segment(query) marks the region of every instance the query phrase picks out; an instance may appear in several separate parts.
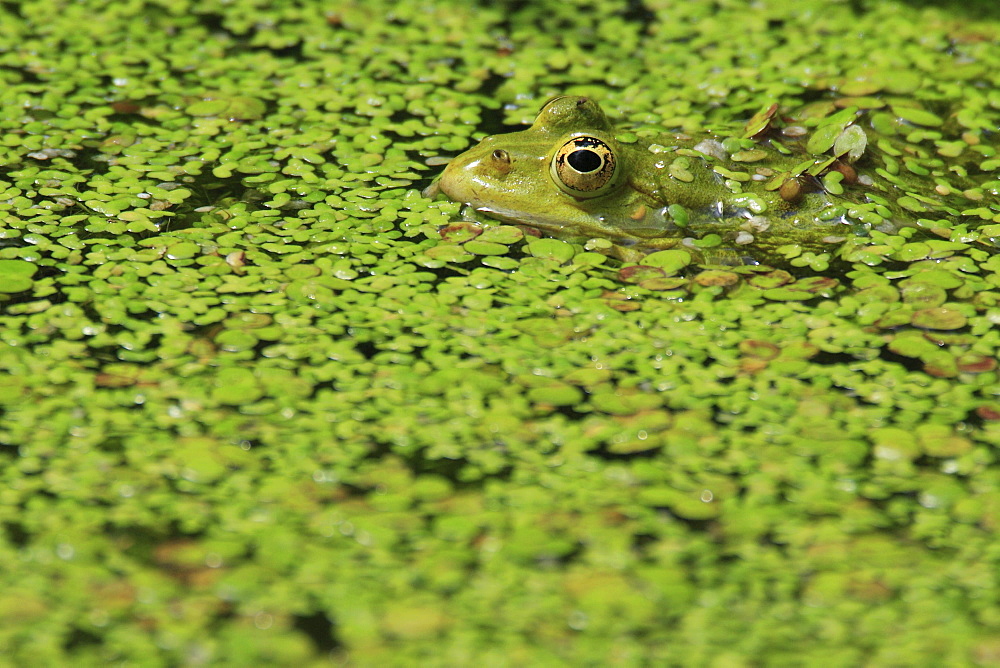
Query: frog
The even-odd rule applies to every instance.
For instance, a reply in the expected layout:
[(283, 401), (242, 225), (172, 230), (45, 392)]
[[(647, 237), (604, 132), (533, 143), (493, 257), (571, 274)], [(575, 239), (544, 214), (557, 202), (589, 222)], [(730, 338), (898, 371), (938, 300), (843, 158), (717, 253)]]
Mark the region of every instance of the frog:
[[(995, 204), (998, 182), (987, 183), (986, 192), (968, 175), (976, 170), (974, 159), (951, 169), (927, 150), (900, 137), (909, 129), (922, 130), (891, 114), (830, 101), (820, 110), (808, 107), (800, 115), (779, 113), (776, 103), (764, 108), (735, 133), (618, 130), (594, 98), (562, 94), (546, 101), (528, 129), (490, 136), (450, 161), (424, 193), (429, 196), (443, 195), (488, 218), (533, 228), (543, 234), (572, 241), (606, 238), (630, 260), (656, 250), (684, 248), (704, 262), (727, 264), (781, 264), (805, 252), (834, 254), (846, 244), (855, 249), (870, 243), (873, 232), (892, 233), (909, 226), (948, 238), (955, 217), (979, 205), (987, 194)], [(909, 170), (899, 166), (914, 155), (925, 158)]]

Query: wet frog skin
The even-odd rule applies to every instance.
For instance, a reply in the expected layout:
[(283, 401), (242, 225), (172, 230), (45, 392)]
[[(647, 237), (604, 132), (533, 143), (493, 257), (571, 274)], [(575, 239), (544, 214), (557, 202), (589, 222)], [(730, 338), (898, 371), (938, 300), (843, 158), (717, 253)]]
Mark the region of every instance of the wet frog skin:
[(532, 226), (551, 236), (574, 240), (606, 238), (623, 247), (645, 250), (685, 247), (708, 262), (775, 262), (805, 252), (835, 252), (848, 241), (867, 244), (872, 231), (893, 232), (904, 227), (924, 228), (930, 236), (948, 238), (956, 224), (974, 225), (1000, 217), (997, 195), (1000, 183), (985, 167), (994, 148), (982, 141), (995, 132), (966, 133), (959, 155), (941, 156), (942, 132), (928, 126), (946, 122), (928, 111), (861, 110), (854, 106), (829, 102), (802, 109), (802, 117), (778, 115), (776, 105), (757, 115), (731, 136), (638, 133), (617, 131), (596, 102), (586, 97), (562, 96), (548, 100), (528, 130), (488, 137), (450, 162), (427, 194), (440, 192), (492, 218)]

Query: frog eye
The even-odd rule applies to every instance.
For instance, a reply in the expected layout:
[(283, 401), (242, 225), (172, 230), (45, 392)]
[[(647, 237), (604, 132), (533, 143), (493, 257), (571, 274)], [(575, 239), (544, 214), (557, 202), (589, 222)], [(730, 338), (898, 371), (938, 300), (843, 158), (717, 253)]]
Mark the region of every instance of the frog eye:
[(603, 194), (611, 182), (616, 170), (616, 159), (613, 151), (606, 143), (594, 137), (588, 136), (580, 136), (569, 140), (554, 154), (551, 166), (551, 173), (557, 185), (567, 193), (576, 197), (593, 197)]

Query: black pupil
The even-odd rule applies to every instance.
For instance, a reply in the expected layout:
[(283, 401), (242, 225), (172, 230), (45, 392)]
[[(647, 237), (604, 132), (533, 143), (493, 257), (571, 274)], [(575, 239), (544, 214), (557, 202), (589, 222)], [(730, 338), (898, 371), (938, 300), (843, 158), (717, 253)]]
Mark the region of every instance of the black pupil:
[(568, 164), (575, 170), (582, 173), (588, 173), (596, 170), (601, 167), (603, 161), (599, 154), (589, 149), (583, 149), (574, 151), (568, 155), (567, 160)]

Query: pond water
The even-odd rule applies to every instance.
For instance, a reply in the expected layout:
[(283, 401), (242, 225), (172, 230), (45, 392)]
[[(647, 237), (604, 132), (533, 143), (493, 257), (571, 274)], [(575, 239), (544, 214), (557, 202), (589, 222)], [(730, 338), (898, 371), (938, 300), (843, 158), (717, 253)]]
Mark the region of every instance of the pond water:
[[(0, 640), (12, 663), (151, 665), (786, 665), (994, 665), (1000, 655), (998, 593), (1000, 270), (996, 140), (1000, 131), (1000, 14), (992, 3), (671, 1), (218, 3), (50, 1), (3, 4), (0, 178)], [(637, 140), (659, 133), (742, 135), (761, 109), (812, 109), (809, 154), (834, 156), (837, 141), (858, 148), (852, 121), (824, 131), (836, 114), (856, 106), (870, 143), (851, 165), (897, 187), (889, 203), (856, 200), (843, 214), (861, 232), (847, 251), (782, 247), (771, 264), (721, 262), (697, 229), (695, 243), (639, 253), (606, 237), (555, 238), (516, 224), (463, 218), (462, 204), (421, 195), (446, 162), (490, 135), (524, 129), (554, 95), (589, 96)], [(879, 228), (880, 205), (914, 224)], [(814, 175), (832, 193), (827, 164)]]

